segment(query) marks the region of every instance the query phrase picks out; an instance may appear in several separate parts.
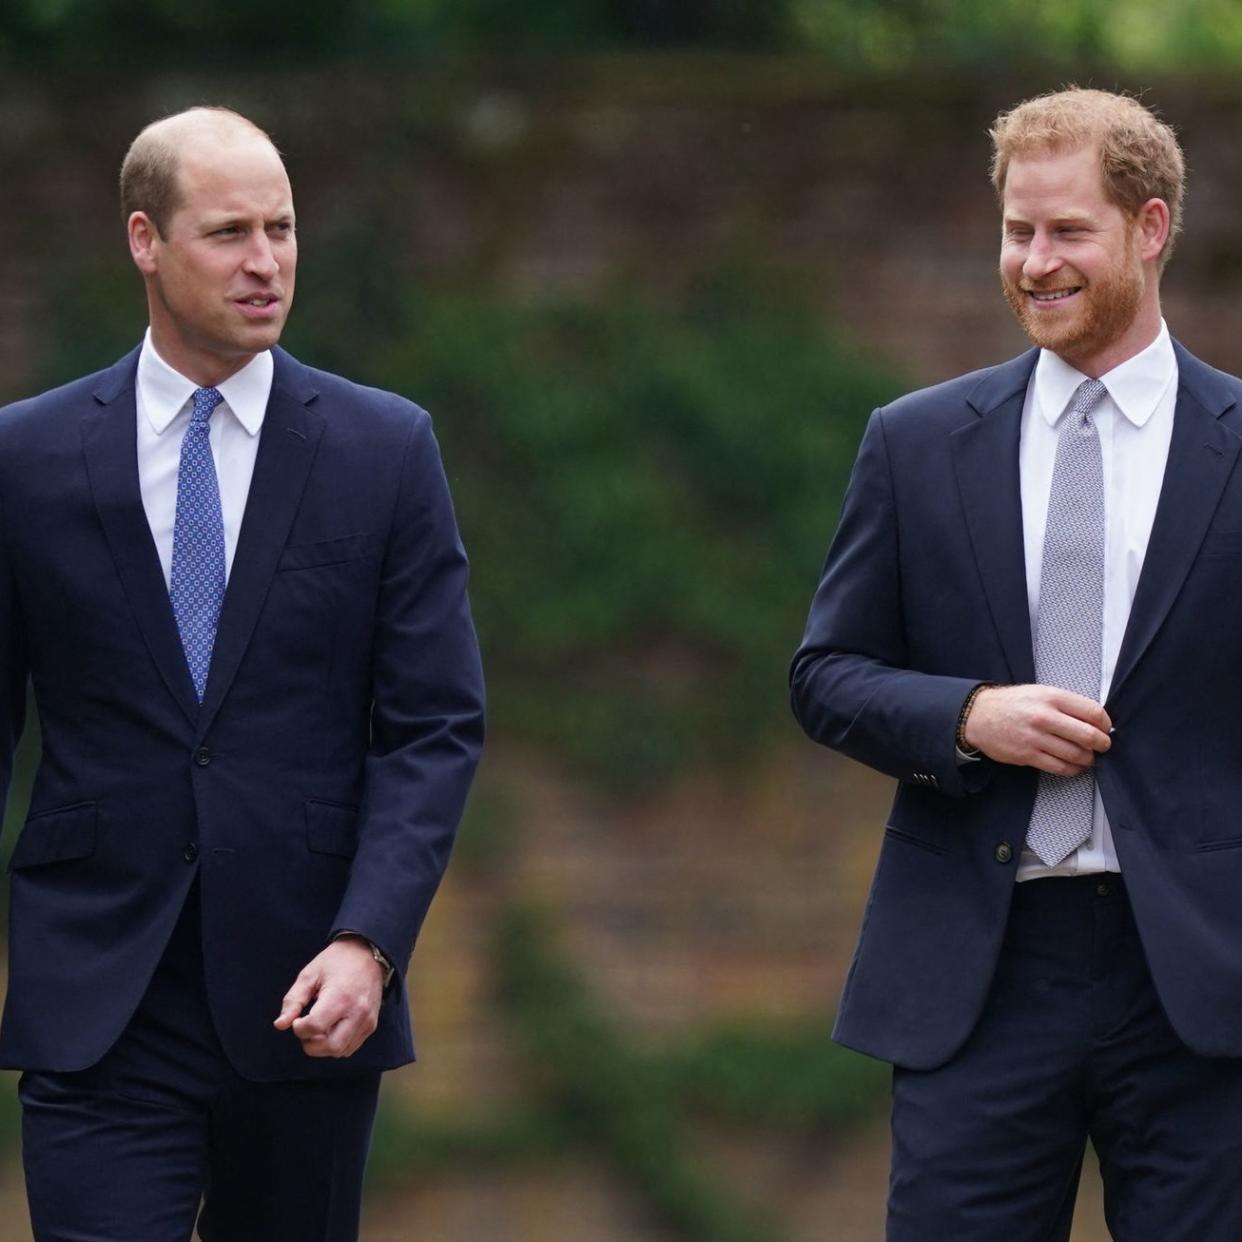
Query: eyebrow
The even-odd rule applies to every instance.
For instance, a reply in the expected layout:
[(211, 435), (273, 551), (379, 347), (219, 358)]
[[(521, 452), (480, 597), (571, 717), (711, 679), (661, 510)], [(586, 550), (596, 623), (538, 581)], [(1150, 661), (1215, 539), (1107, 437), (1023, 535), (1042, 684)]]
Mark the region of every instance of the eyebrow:
[[(1045, 222), (1052, 226), (1060, 226), (1067, 225), (1080, 226), (1093, 224), (1095, 219), (1090, 213), (1075, 212), (1053, 217)], [(1003, 220), (1004, 227), (1019, 226), (1031, 227), (1031, 221), (1022, 216), (1004, 215)]]
[[(230, 214), (216, 217), (207, 217), (202, 223), (202, 230), (208, 233), (232, 226), (239, 226), (248, 227), (251, 222), (251, 216), (236, 214)], [(294, 225), (295, 221), (295, 214), (291, 210), (286, 212), (280, 212), (273, 216), (264, 218), (264, 227), (280, 224)]]

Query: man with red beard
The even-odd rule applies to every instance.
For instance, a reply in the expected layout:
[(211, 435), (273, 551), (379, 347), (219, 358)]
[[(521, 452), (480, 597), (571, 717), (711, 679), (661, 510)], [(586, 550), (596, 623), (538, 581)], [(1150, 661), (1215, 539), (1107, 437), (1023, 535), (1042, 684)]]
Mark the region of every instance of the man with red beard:
[(1005, 297), (1037, 348), (1001, 365), (907, 396), (872, 414), (791, 676), (794, 712), (810, 736), (899, 780), (834, 1037), (894, 1065), (888, 1242), (1065, 1242), (1087, 1138), (1099, 1154), (1110, 1230), (1126, 1242), (1236, 1242), (1242, 1234), (1242, 748), (1232, 723), (1242, 696), (1242, 471), (1242, 383), (1203, 364), (1170, 338), (1160, 311), (1160, 276), (1180, 227), (1184, 164), (1174, 133), (1136, 99), (1076, 88), (1027, 101), (996, 120), (992, 175), (1003, 213), (1000, 273)]

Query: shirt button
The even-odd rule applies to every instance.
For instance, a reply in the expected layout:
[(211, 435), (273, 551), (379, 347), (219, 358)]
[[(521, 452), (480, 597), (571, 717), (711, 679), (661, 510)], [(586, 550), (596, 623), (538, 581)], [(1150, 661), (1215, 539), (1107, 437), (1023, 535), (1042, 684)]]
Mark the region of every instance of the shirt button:
[(1001, 842), (995, 847), (994, 856), (997, 862), (1002, 863), (1007, 863), (1012, 860), (1013, 853), (1012, 848), (1008, 842)]
[(196, 842), (191, 841), (186, 844), (183, 853), (183, 857), (187, 863), (192, 863), (198, 858), (198, 846)]
[(212, 761), (212, 755), (210, 751), (207, 747), (202, 747), (195, 751), (193, 758), (195, 763), (199, 766), (204, 767), (209, 765)]
[(1111, 891), (1111, 885), (1107, 882), (1102, 882), (1097, 885), (1097, 894), (1101, 897), (1106, 897), (1110, 895)]

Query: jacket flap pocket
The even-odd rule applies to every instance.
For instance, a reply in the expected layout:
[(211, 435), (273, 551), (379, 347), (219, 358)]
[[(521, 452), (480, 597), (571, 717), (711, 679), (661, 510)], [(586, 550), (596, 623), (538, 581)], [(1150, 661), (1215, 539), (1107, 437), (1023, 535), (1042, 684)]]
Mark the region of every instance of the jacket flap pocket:
[(356, 534), (336, 539), (300, 544), (285, 547), (278, 562), (278, 571), (307, 569), (356, 560), (366, 557), (369, 550), (370, 539), (364, 534)]
[(1242, 531), (1227, 531), (1209, 531), (1201, 544), (1199, 555), (1206, 558), (1226, 558), (1242, 560)]
[(308, 848), (313, 852), (352, 858), (357, 850), (357, 819), (358, 811), (356, 806), (316, 799), (308, 799), (305, 804)]
[(897, 840), (920, 848), (936, 854), (945, 854), (949, 852), (949, 847), (946, 841), (890, 823), (885, 828), (886, 835)]
[(9, 865), (11, 871), (52, 863), (87, 857), (94, 852), (96, 840), (97, 808), (95, 803), (87, 802), (45, 812), (28, 819), (15, 845)]

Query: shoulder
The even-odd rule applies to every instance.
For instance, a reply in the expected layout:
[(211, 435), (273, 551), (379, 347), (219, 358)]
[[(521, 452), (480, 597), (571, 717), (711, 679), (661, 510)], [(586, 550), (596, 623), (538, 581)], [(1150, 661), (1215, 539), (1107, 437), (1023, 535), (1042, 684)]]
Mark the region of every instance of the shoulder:
[(70, 381), (34, 396), (13, 402), (0, 408), (0, 438), (12, 444), (13, 439), (23, 440), (30, 436), (54, 436), (71, 427), (75, 432), (84, 412), (97, 408), (98, 399), (110, 399), (128, 385), (132, 387), (137, 355), (137, 349), (111, 366)]
[(1214, 367), (1198, 358), (1174, 339), (1173, 344), (1178, 367), (1178, 378), (1179, 386), (1189, 391), (1203, 404), (1210, 407), (1242, 402), (1242, 378)]
[(358, 432), (372, 437), (378, 434), (406, 439), (420, 430), (430, 429), (430, 417), (426, 410), (405, 396), (351, 380), (340, 375), (304, 364), (278, 348), (274, 352), (276, 365), (273, 376), (273, 390), (282, 389), (294, 397), (311, 405), (330, 427), (349, 433)]
[(876, 412), (876, 418), (885, 435), (907, 436), (950, 431), (987, 413), (1016, 395), (1025, 393), (1039, 350), (1032, 349), (1003, 363), (973, 371), (903, 395)]

